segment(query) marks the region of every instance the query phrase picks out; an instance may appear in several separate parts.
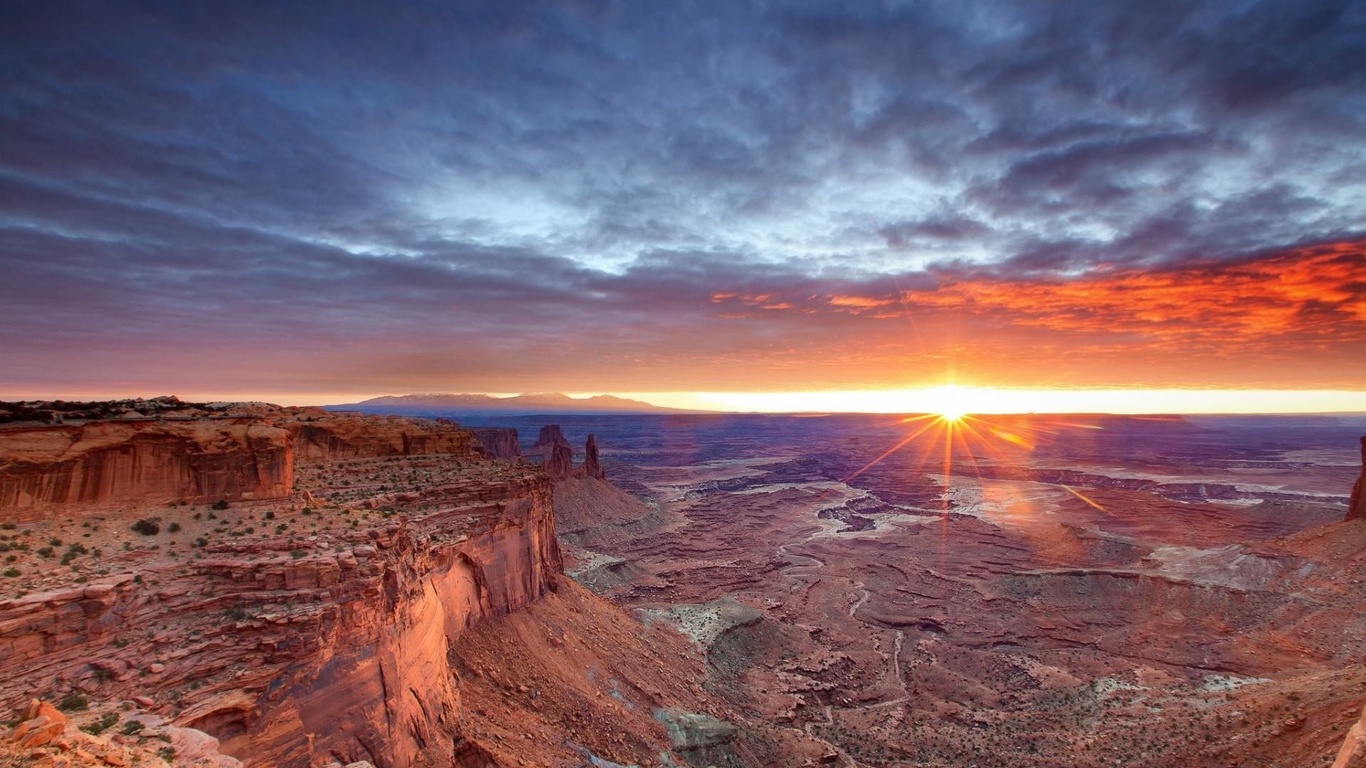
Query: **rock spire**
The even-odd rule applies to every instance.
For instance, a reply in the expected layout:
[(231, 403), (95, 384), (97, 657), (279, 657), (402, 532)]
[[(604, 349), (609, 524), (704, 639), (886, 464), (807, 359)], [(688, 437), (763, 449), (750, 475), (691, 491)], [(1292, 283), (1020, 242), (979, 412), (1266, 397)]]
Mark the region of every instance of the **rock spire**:
[(585, 476), (590, 478), (605, 479), (605, 474), (601, 466), (599, 458), (599, 454), (594, 433), (588, 433), (585, 449), (585, 459), (583, 467)]

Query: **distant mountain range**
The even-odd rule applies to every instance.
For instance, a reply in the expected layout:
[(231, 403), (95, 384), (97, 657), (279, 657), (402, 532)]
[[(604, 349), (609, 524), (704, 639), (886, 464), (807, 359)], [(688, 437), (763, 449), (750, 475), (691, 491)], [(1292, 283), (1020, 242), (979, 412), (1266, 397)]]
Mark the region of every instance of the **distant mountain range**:
[(530, 393), (507, 397), (465, 393), (461, 394), (416, 394), (376, 397), (356, 403), (323, 406), (330, 410), (354, 410), (372, 413), (387, 413), (405, 415), (453, 413), (560, 414), (641, 414), (664, 413), (704, 413), (699, 411), (661, 407), (646, 402), (609, 395), (599, 395), (586, 398), (574, 398), (561, 393)]

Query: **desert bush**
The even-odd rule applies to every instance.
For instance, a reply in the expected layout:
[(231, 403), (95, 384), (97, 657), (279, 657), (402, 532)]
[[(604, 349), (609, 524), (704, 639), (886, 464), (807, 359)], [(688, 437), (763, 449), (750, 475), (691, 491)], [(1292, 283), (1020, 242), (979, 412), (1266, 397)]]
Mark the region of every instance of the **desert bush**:
[(80, 730), (91, 735), (98, 735), (117, 723), (119, 719), (119, 715), (114, 712), (110, 712), (103, 715), (95, 721), (86, 725), (80, 726)]
[(160, 531), (160, 523), (154, 518), (144, 518), (136, 521), (132, 526), (132, 530), (138, 533), (149, 536), (158, 534)]
[(88, 708), (88, 699), (82, 694), (77, 692), (73, 692), (64, 697), (58, 704), (58, 709), (68, 712), (84, 710)]

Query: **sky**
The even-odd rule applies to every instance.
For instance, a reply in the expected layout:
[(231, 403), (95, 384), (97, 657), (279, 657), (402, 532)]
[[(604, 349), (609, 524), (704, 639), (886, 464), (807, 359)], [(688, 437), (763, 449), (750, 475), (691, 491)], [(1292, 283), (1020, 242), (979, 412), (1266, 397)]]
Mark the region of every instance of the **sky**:
[(1218, 405), (1222, 392), (1270, 392), (1238, 410), (1366, 410), (1366, 3), (1328, 0), (1237, 1), (719, 2), (139, 3), (10, 0), (0, 5), (0, 399), (177, 394), (308, 403), (414, 392), (606, 392), (767, 408), (877, 392), (1112, 392), (1115, 411), (1136, 391), (1188, 393)]

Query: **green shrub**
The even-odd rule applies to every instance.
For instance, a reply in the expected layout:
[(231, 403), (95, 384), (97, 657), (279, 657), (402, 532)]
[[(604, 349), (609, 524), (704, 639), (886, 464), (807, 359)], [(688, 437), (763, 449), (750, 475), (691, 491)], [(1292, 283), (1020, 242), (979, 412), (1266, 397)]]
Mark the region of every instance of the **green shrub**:
[(11, 578), (20, 576), (22, 574), (17, 568), (11, 567), (6, 569), (2, 574), (6, 577), (11, 577)]
[(101, 716), (98, 720), (86, 725), (80, 726), (80, 730), (91, 735), (98, 735), (117, 723), (119, 719), (118, 713), (110, 712)]
[(212, 504), (211, 508), (215, 510), (224, 510), (228, 509), (229, 505), (228, 501), (225, 499), (220, 499)]
[(177, 522), (171, 522), (167, 527), (168, 532), (173, 533), (179, 532), (181, 529), (181, 525)]
[(121, 731), (122, 735), (127, 736), (132, 736), (137, 734), (143, 730), (145, 726), (141, 722), (129, 720), (125, 724)]
[(153, 518), (144, 518), (136, 521), (132, 526), (132, 530), (143, 535), (157, 535), (160, 531), (160, 525), (157, 519)]
[(88, 700), (83, 694), (76, 692), (72, 692), (65, 697), (57, 704), (60, 710), (68, 712), (84, 710), (88, 708)]

